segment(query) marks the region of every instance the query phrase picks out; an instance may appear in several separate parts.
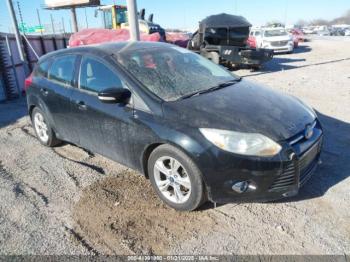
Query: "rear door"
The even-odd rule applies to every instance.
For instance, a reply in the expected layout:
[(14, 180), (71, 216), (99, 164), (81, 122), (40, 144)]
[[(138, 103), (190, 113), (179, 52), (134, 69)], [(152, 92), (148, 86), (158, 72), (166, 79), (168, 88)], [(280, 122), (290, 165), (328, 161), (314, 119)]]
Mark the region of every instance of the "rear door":
[(46, 101), (45, 103), (53, 119), (55, 131), (60, 138), (71, 142), (76, 143), (78, 138), (77, 134), (72, 130), (71, 125), (73, 118), (71, 111), (71, 104), (70, 98), (74, 84), (74, 79), (77, 57), (78, 56), (70, 54), (68, 55), (62, 55), (53, 59), (48, 74), (48, 81), (41, 87), (40, 91)]
[(90, 56), (83, 56), (81, 60), (78, 81), (78, 88), (74, 89), (72, 95), (73, 114), (74, 118), (73, 125), (76, 130), (79, 134), (79, 144), (83, 147), (100, 154), (104, 155), (121, 163), (129, 164), (133, 148), (129, 139), (129, 133), (133, 119), (133, 109), (131, 105), (111, 104), (102, 103), (98, 98), (98, 92), (108, 88), (126, 88), (118, 75), (118, 73), (112, 65), (99, 58)]

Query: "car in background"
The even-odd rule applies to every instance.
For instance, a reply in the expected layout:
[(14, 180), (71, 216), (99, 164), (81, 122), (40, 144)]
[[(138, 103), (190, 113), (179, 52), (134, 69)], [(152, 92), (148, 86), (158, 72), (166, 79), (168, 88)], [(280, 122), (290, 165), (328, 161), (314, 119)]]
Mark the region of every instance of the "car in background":
[(350, 29), (346, 29), (344, 33), (344, 36), (350, 36)]
[(249, 36), (247, 40), (247, 45), (252, 48), (256, 48), (256, 40), (254, 36), (250, 35)]
[(55, 146), (64, 140), (109, 158), (144, 174), (150, 181), (156, 193), (167, 204), (177, 210), (195, 210), (208, 199), (216, 203), (264, 201), (289, 197), (297, 194), (300, 188), (311, 176), (318, 164), (321, 151), (323, 131), (315, 111), (296, 98), (269, 89), (235, 75), (205, 58), (189, 50), (165, 43), (153, 42), (121, 42), (99, 45), (93, 45), (59, 50), (41, 57), (33, 72), (25, 82), (29, 114), (38, 139), (44, 146)]
[(345, 34), (346, 29), (342, 28), (332, 28), (330, 31), (330, 35), (333, 36), (344, 36)]
[(315, 34), (315, 27), (311, 26), (307, 26), (309, 27), (304, 27), (302, 28), (302, 32), (305, 34)]
[(293, 39), (294, 47), (296, 48), (298, 47), (300, 42), (304, 42), (305, 40), (305, 36), (301, 29), (293, 28), (295, 29), (292, 29), (288, 32), (292, 35)]
[(250, 36), (255, 38), (256, 44), (256, 48), (261, 48), (265, 49), (272, 50), (276, 53), (292, 53), (294, 50), (294, 42), (292, 37), (283, 27), (275, 28), (261, 28), (251, 29)]
[(317, 31), (317, 35), (322, 36), (330, 36), (331, 34), (329, 30), (327, 29), (323, 30)]

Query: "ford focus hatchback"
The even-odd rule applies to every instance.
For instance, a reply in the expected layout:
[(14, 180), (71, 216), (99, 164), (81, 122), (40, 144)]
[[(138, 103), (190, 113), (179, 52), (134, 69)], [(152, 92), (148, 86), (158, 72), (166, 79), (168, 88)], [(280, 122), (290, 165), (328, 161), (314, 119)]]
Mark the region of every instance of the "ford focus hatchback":
[(194, 210), (207, 200), (219, 203), (255, 201), (267, 201), (295, 195), (299, 189), (310, 177), (317, 165), (321, 151), (323, 131), (314, 111), (297, 99), (277, 92), (240, 78), (200, 56), (185, 49), (162, 43), (135, 42), (131, 43), (116, 43), (67, 49), (51, 53), (42, 57), (32, 74), (25, 82), (30, 116), (39, 141), (46, 146), (54, 146), (63, 141), (68, 141), (139, 171), (149, 178), (156, 193), (166, 204), (178, 210)]

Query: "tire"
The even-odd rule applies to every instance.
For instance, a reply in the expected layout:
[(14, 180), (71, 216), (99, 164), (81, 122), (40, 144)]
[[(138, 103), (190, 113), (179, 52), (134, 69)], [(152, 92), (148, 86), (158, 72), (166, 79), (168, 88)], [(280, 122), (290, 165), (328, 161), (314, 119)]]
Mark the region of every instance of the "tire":
[[(148, 162), (148, 172), (151, 183), (159, 198), (169, 206), (179, 211), (192, 211), (196, 209), (204, 203), (206, 199), (205, 189), (201, 173), (196, 165), (185, 153), (173, 146), (165, 144), (158, 147), (151, 153)], [(174, 164), (175, 168), (171, 168), (172, 166), (170, 162), (175, 162), (176, 160), (178, 164)], [(158, 166), (162, 166), (161, 170), (160, 172)], [(179, 198), (179, 194), (183, 196), (183, 198)], [(179, 189), (181, 194), (177, 193)]]
[(37, 137), (41, 144), (42, 144), (49, 147), (53, 147), (61, 143), (61, 140), (57, 139), (55, 134), (52, 128), (46, 119), (47, 119), (46, 115), (45, 114), (40, 108), (36, 107), (35, 107), (32, 112), (31, 118), (33, 127), (35, 131)]

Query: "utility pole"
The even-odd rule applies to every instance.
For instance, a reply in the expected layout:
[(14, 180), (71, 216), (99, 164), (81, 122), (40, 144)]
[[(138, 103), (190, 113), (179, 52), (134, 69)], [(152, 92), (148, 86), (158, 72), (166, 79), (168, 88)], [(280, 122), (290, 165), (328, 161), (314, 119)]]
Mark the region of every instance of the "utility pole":
[(284, 25), (287, 26), (287, 22), (288, 8), (288, 0), (286, 0), (285, 3), (285, 12), (284, 21)]
[(29, 70), (25, 55), (21, 40), (20, 32), (19, 32), (17, 20), (13, 6), (12, 0), (7, 0), (8, 9), (11, 17), (12, 23), (14, 30), (17, 46), (20, 60), (22, 61), (24, 68), (25, 75), (27, 76), (29, 72)]
[(71, 20), (69, 20), (70, 32), (72, 33), (73, 32), (72, 28), (72, 24)]
[(54, 22), (52, 14), (50, 14), (51, 24), (52, 28), (52, 32), (55, 36), (55, 34)]
[(36, 8), (38, 20), (40, 28), (41, 28), (40, 31), (41, 35), (43, 35), (43, 31), (42, 33), (43, 30), (42, 27), (41, 20), (39, 12), (38, 8), (37, 10)]
[(136, 0), (127, 0), (127, 5), (129, 22), (130, 40), (133, 41), (139, 41), (140, 39), (139, 25), (138, 20), (137, 11), (137, 7)]
[(86, 28), (89, 28), (88, 20), (87, 16), (86, 7), (84, 8), (85, 16), (86, 24)]
[(72, 7), (71, 10), (72, 21), (73, 25), (74, 33), (78, 32), (78, 27), (77, 20), (76, 11), (75, 7)]
[(21, 10), (20, 5), (21, 4), (17, 1), (18, 14), (19, 14), (21, 25), (22, 29), (22, 33), (25, 34), (24, 22), (23, 19)]
[(62, 26), (63, 34), (66, 35), (65, 25), (63, 16), (61, 19)]

